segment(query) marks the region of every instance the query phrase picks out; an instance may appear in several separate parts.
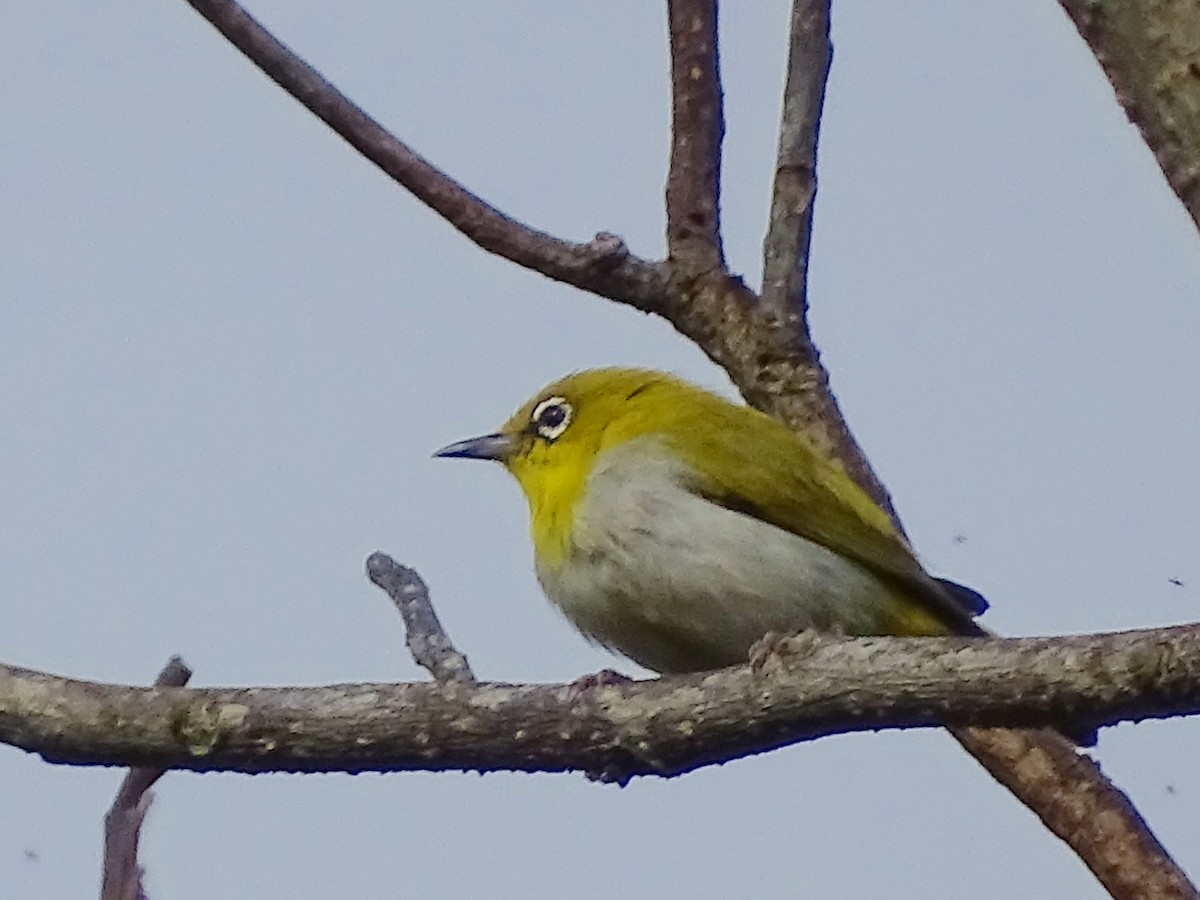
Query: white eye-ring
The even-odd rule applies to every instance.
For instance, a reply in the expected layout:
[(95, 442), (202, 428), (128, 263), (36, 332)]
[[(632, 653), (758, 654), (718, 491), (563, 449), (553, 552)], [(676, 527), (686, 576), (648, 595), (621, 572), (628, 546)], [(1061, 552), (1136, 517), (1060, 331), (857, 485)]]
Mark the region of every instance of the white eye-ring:
[(566, 399), (560, 396), (552, 396), (538, 403), (532, 412), (531, 421), (538, 435), (549, 441), (555, 440), (566, 430), (572, 419), (573, 409)]

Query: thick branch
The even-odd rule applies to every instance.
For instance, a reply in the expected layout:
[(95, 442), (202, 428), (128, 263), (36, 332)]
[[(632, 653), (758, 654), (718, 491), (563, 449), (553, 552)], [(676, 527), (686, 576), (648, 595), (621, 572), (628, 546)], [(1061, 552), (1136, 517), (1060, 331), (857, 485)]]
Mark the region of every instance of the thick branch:
[(1155, 156), (1167, 180), (1195, 222), (1200, 228), (1200, 3), (1195, 0), (1140, 0), (1136, 2), (1099, 3), (1094, 0), (1059, 0), (1099, 61), (1129, 119), (1136, 125)]
[(479, 198), (402, 143), (231, 0), (187, 0), (203, 16), (258, 67), (368, 159), (481, 248), (552, 278), (647, 311), (657, 309), (667, 279), (662, 267), (631, 255), (623, 243), (603, 234), (587, 244), (569, 243), (516, 221)]
[(618, 780), (645, 774), (669, 775), (829, 734), (857, 730), (961, 724), (1038, 726), (1079, 719), (1101, 723), (1200, 713), (1200, 625), (1148, 631), (1049, 639), (842, 639), (802, 636), (788, 644), (795, 651), (771, 658), (761, 673), (742, 667), (704, 674), (596, 688), (581, 695), (566, 686), (444, 683), (336, 685), (310, 688), (178, 689), (99, 685), (10, 667), (0, 667), (0, 740), (57, 762), (241, 771), (485, 770), (552, 771), (580, 770)]
[(723, 101), (719, 70), (717, 15), (717, 0), (668, 0), (672, 99), (672, 140), (666, 198), (668, 258), (692, 274), (724, 269), (719, 203), (721, 168), (721, 146), (724, 134)]

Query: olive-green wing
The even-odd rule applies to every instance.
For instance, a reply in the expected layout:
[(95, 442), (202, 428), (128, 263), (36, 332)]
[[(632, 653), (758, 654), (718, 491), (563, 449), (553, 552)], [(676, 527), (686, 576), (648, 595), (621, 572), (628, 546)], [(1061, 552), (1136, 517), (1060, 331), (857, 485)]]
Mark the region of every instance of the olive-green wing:
[(926, 604), (956, 633), (982, 633), (971, 619), (987, 608), (983, 598), (969, 589), (933, 578), (924, 571), (903, 536), (896, 530), (887, 514), (850, 478), (841, 464), (818, 453), (808, 442), (774, 420), (750, 408), (713, 405), (705, 411), (705, 421), (688, 430), (687, 447), (681, 441), (675, 450), (687, 461), (690, 474), (685, 480), (687, 487), (712, 502), (792, 532), (855, 561), (881, 577), (904, 586), (912, 597)]

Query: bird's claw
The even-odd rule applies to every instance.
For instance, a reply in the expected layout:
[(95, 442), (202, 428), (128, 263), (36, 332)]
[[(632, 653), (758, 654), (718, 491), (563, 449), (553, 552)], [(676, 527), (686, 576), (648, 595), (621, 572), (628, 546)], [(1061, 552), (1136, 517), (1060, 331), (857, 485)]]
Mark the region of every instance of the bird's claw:
[(568, 686), (568, 698), (572, 701), (576, 701), (593, 690), (604, 687), (619, 687), (632, 683), (633, 679), (617, 671), (605, 668), (595, 673), (583, 675), (571, 682)]
[(759, 673), (773, 659), (779, 659), (786, 656), (806, 656), (812, 653), (821, 641), (821, 636), (817, 631), (810, 629), (794, 635), (787, 635), (770, 630), (751, 646), (748, 653), (748, 661), (752, 672)]

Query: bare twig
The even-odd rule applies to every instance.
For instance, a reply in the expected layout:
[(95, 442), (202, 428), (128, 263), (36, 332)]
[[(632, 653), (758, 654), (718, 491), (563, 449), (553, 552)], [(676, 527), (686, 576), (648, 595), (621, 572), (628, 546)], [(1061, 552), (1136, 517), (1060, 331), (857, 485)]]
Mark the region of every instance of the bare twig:
[(415, 570), (402, 566), (383, 552), (375, 552), (367, 559), (366, 566), (369, 579), (388, 594), (402, 616), (406, 630), (406, 644), (415, 661), (430, 672), (436, 681), (475, 684), (475, 678), (466, 657), (455, 648), (440, 622), (429, 598), (428, 588)]
[(721, 170), (721, 146), (724, 134), (723, 102), (719, 66), (716, 0), (668, 0), (673, 123), (669, 173), (666, 189), (667, 242), (669, 259), (692, 275), (724, 269), (719, 202)]
[(188, 0), (191, 6), (274, 81), (328, 125), (358, 151), (481, 248), (547, 276), (647, 311), (657, 308), (667, 278), (664, 268), (631, 255), (623, 245), (604, 240), (579, 243), (565, 241), (520, 223), (479, 198), (402, 143), (231, 0)]
[[(126, 775), (104, 820), (105, 836), (104, 862), (101, 900), (144, 900), (145, 895), (142, 886), (142, 870), (138, 860), (138, 850), (141, 827), (152, 800), (150, 789), (166, 770), (160, 767), (133, 767)], [(155, 687), (181, 687), (187, 684), (192, 672), (179, 656), (172, 656), (154, 681)]]
[(1104, 724), (1164, 716), (1200, 714), (1200, 625), (1135, 632), (1039, 639), (816, 638), (802, 635), (756, 672), (749, 666), (594, 689), (582, 703), (570, 685), (465, 684), (448, 682), (213, 689), (145, 688), (74, 681), (11, 667), (0, 667), (0, 741), (37, 753), (54, 762), (235, 771), (490, 770), (547, 771), (581, 770), (623, 779), (637, 775), (669, 775), (833, 733), (884, 728), (963, 724), (1040, 726), (1077, 719)]
[[(832, 52), (829, 34), (830, 0), (796, 0), (791, 15), (786, 85), (783, 99), (777, 159), (768, 230), (764, 242), (762, 304), (779, 318), (804, 323), (807, 315), (807, 276), (814, 203), (817, 186), (816, 165), (819, 127)], [(820, 365), (813, 351), (813, 365)], [(808, 327), (801, 326), (806, 339)]]
[(1046, 826), (1074, 850), (1113, 897), (1141, 900), (1182, 900), (1200, 895), (1152, 832), (1128, 797), (1103, 775), (1096, 763), (1055, 732), (1042, 730), (965, 728), (950, 730), (959, 743), (997, 779), (1019, 797), (1032, 792), (1042, 801), (1031, 805)]
[(1196, 0), (1158, 0), (1154, 2), (1102, 3), (1091, 0), (1059, 0), (1100, 63), (1129, 119), (1139, 128), (1146, 143), (1153, 152), (1167, 180), (1198, 228), (1200, 224), (1200, 2)]

